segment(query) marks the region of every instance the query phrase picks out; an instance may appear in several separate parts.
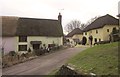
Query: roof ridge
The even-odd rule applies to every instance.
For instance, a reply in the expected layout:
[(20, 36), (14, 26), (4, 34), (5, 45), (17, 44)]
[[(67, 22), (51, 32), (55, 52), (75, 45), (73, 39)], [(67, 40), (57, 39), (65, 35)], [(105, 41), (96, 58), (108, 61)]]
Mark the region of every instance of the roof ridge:
[(20, 18), (18, 16), (0, 16), (1, 17), (11, 17)]
[[(106, 24), (109, 24), (107, 25), (112, 24), (119, 24), (117, 23), (118, 19), (109, 14), (107, 14), (105, 15), (100, 17), (95, 20), (84, 29), (83, 31), (87, 31), (93, 29), (102, 27)], [(111, 21), (112, 21), (112, 22), (111, 23)], [(100, 24), (100, 22), (101, 22), (101, 23)]]
[(35, 18), (23, 17), (18, 18), (21, 19), (31, 19), (35, 20), (33, 19), (38, 20), (48, 20), (59, 21), (56, 19), (49, 19), (45, 18), (47, 19), (43, 18)]

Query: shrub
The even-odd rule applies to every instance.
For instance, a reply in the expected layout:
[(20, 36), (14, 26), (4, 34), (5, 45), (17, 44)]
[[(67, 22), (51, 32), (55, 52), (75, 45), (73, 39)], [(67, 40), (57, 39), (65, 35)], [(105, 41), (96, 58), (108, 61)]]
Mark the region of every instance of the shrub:
[(100, 44), (106, 44), (111, 42), (108, 40), (105, 41), (103, 41), (95, 42), (94, 45), (97, 44), (97, 45)]
[(11, 56), (15, 56), (16, 54), (16, 52), (14, 51), (10, 51), (9, 54)]
[(31, 52), (31, 49), (29, 47), (28, 52)]

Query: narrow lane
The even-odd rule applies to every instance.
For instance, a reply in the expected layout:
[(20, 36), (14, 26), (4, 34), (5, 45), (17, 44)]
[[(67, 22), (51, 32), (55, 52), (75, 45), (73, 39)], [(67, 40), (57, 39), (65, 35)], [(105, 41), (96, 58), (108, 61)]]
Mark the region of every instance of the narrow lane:
[(25, 62), (17, 65), (11, 66), (13, 67), (4, 68), (2, 71), (3, 75), (46, 75), (48, 74), (53, 70), (60, 67), (61, 66), (65, 63), (66, 63), (68, 59), (80, 52), (86, 49), (87, 48), (83, 47), (81, 48), (71, 48), (59, 51), (57, 51), (53, 53), (47, 55), (41, 56), (37, 58), (30, 61)]

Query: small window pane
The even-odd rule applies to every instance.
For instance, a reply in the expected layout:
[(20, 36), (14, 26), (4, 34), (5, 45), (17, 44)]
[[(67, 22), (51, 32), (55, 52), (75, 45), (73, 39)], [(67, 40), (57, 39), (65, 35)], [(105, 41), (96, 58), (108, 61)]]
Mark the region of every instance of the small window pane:
[(22, 51), (27, 51), (27, 45), (19, 45), (19, 49), (17, 50)]
[(27, 36), (19, 36), (19, 42), (27, 42)]
[(101, 40), (102, 39), (99, 39), (99, 43)]
[(107, 32), (109, 32), (109, 29), (107, 29)]
[(97, 38), (94, 39), (95, 43), (97, 42)]
[(98, 32), (98, 30), (96, 30), (96, 35)]

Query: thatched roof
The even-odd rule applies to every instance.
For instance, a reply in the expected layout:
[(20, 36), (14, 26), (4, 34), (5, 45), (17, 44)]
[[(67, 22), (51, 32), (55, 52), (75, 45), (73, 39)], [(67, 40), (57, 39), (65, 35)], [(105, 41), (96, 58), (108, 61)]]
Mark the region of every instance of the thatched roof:
[(2, 18), (2, 26), (1, 24), (2, 28), (1, 26), (2, 30), (2, 36), (14, 36), (16, 33), (16, 29), (18, 25), (17, 26), (18, 17), (13, 17), (5, 16), (0, 17)]
[(79, 28), (77, 28), (75, 29), (69, 33), (68, 33), (66, 37), (71, 37), (76, 34), (82, 34), (84, 32)]
[(2, 27), (3, 31), (2, 32), (3, 36), (23, 36), (21, 35), (26, 36), (24, 35), (29, 36), (51, 36), (56, 37), (63, 36), (62, 24), (61, 26), (58, 20), (44, 19), (28, 18), (24, 18), (10, 17), (4, 18), (3, 16), (2, 21), (3, 21), (2, 24), (3, 22)]
[(57, 36), (55, 37), (59, 36), (62, 36), (63, 34), (62, 27), (58, 21), (59, 20), (52, 20), (46, 19), (42, 19), (28, 18), (19, 18), (18, 22), (18, 26), (19, 25), (17, 29), (18, 31), (17, 30), (17, 35), (21, 35), (36, 36)]
[(100, 17), (93, 22), (84, 29), (83, 31), (89, 31), (89, 30), (101, 28), (105, 26), (106, 25), (112, 25), (110, 26), (114, 25), (118, 25), (118, 19), (117, 19), (114, 17), (108, 14), (107, 15)]

